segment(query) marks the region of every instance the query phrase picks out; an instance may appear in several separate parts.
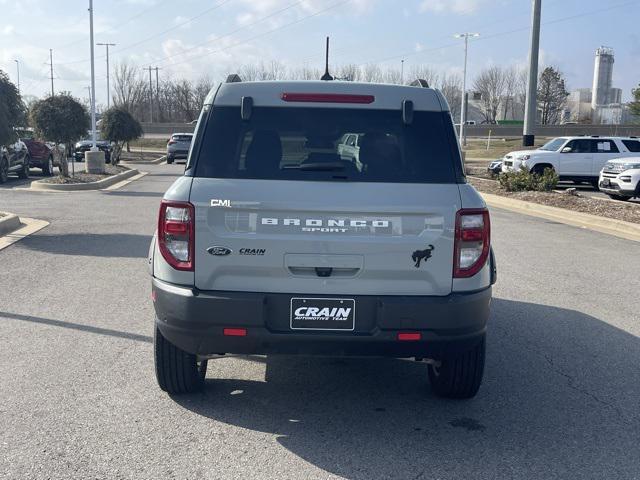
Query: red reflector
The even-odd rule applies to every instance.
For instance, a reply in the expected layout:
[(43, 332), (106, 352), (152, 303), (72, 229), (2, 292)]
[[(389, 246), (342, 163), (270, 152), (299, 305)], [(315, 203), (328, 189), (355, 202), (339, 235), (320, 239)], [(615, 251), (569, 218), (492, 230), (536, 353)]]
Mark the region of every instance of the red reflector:
[(398, 333), (397, 338), (400, 341), (417, 341), (421, 340), (421, 333), (415, 332), (417, 333), (410, 333), (404, 332), (406, 333)]
[(461, 235), (462, 241), (482, 241), (484, 236), (484, 232), (481, 230), (462, 230)]
[(224, 336), (246, 336), (247, 334), (247, 330), (243, 328), (224, 328), (223, 331)]
[(372, 104), (375, 100), (375, 96), (369, 95), (341, 94), (300, 93), (282, 93), (281, 97), (283, 101), (290, 102), (301, 102), (324, 103), (338, 103), (345, 104), (349, 103), (354, 104)]
[(152, 290), (151, 297), (153, 302), (156, 302), (157, 295), (155, 290)]
[(165, 232), (171, 234), (184, 234), (188, 233), (189, 229), (189, 225), (187, 223), (171, 221), (166, 221), (165, 226)]

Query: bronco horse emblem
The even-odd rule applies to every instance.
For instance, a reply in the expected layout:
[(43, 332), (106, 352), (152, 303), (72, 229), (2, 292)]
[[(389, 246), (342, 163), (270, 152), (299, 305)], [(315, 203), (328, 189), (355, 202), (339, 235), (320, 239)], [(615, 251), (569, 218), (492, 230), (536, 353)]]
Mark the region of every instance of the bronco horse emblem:
[(415, 263), (415, 267), (419, 269), (423, 259), (425, 262), (432, 256), (432, 252), (434, 249), (434, 245), (429, 245), (427, 249), (414, 251), (411, 258)]

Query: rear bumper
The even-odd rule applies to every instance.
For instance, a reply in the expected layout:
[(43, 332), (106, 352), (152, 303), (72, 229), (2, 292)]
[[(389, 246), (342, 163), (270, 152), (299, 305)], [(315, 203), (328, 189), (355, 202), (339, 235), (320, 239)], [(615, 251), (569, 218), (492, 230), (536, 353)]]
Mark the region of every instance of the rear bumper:
[[(457, 293), (444, 297), (386, 296), (343, 296), (355, 299), (357, 314), (356, 329), (352, 332), (294, 331), (289, 328), (290, 298), (304, 296), (299, 294), (270, 294), (246, 292), (210, 292), (175, 286), (154, 278), (152, 285), (155, 300), (156, 324), (165, 338), (185, 351), (202, 356), (221, 354), (292, 354), (354, 356), (423, 357), (439, 358), (473, 347), (486, 333), (492, 287), (474, 293)], [(415, 341), (399, 341), (396, 336), (401, 332), (419, 332), (422, 339)], [(245, 328), (248, 334), (243, 337), (224, 336), (223, 328)], [(323, 298), (323, 295), (307, 295), (314, 298)]]
[(169, 151), (167, 152), (167, 156), (168, 158), (177, 159), (186, 159), (188, 156), (188, 151), (186, 150), (184, 151)]

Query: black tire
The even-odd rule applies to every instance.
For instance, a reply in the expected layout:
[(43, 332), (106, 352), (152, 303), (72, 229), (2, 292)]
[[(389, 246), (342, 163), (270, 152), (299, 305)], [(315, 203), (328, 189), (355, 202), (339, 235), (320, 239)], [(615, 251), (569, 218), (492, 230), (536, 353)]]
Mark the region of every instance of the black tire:
[(595, 191), (599, 191), (599, 180), (597, 179), (589, 182), (591, 186), (592, 186)]
[(49, 156), (45, 165), (42, 170), (43, 170), (43, 174), (47, 176), (53, 176), (54, 172), (53, 157)]
[(28, 179), (30, 174), (30, 159), (27, 155), (24, 160), (23, 167), (18, 173), (18, 177), (21, 179)]
[(206, 374), (207, 364), (207, 360), (198, 361), (195, 355), (185, 352), (167, 340), (156, 326), (155, 330), (154, 341), (155, 371), (158, 384), (162, 390), (170, 394), (178, 394), (193, 393), (199, 391), (203, 388)]
[(627, 201), (631, 199), (631, 197), (624, 196), (613, 194), (608, 194), (609, 197), (614, 200), (621, 201)]
[(173, 164), (174, 160), (173, 158), (167, 158), (167, 164)]
[(549, 165), (537, 165), (532, 168), (531, 173), (541, 176), (543, 175), (545, 170), (548, 169), (554, 170), (552, 169), (554, 168), (547, 166)]
[(6, 158), (2, 157), (1, 159), (0, 157), (0, 184), (7, 182), (8, 178), (8, 162)]
[(466, 399), (474, 397), (477, 393), (481, 384), (483, 375), (485, 360), (485, 337), (472, 349), (456, 357), (444, 359), (441, 362), (439, 367), (430, 364), (428, 368), (429, 377), (432, 389), (435, 394), (441, 397), (459, 399)]

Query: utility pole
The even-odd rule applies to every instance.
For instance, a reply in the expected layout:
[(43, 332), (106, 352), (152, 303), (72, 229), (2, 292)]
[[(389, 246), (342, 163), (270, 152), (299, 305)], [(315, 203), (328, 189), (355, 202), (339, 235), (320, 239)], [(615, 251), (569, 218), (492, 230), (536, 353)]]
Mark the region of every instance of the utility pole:
[(463, 84), (461, 106), (460, 131), (459, 136), (461, 145), (466, 146), (467, 142), (466, 141), (465, 129), (467, 109), (467, 97), (466, 86), (467, 74), (468, 52), (468, 42), (469, 38), (479, 37), (479, 33), (464, 33), (460, 34), (456, 34), (454, 38), (463, 38), (465, 43), (464, 54)]
[(97, 43), (98, 46), (105, 46), (106, 48), (106, 63), (107, 73), (106, 77), (107, 81), (107, 108), (110, 108), (110, 76), (109, 53), (109, 47), (112, 46), (116, 46), (116, 44), (114, 43)]
[(529, 64), (529, 76), (527, 86), (527, 90), (523, 136), (523, 146), (533, 146), (535, 142), (535, 128), (537, 113), (537, 93), (539, 52), (541, 13), (541, 0), (533, 0), (532, 5), (533, 9), (532, 14), (532, 27), (530, 43)]
[(17, 85), (18, 93), (20, 93), (20, 66), (19, 61), (20, 60), (16, 59), (14, 60), (17, 66)]
[(161, 114), (160, 113), (159, 93), (159, 77), (158, 70), (159, 72), (159, 67), (155, 66), (156, 80), (156, 101), (158, 108), (158, 118), (160, 119)]
[(149, 74), (149, 96), (150, 116), (150, 123), (153, 123), (153, 91), (152, 76), (152, 72), (154, 69), (150, 66), (146, 68), (143, 70), (148, 70)]
[(95, 96), (95, 70), (94, 47), (94, 38), (93, 15), (93, 0), (89, 0), (90, 28), (90, 45), (91, 67), (91, 116), (92, 138), (92, 151), (97, 151), (96, 126)]
[(401, 61), (401, 85), (404, 85), (404, 64), (405, 60), (403, 58)]
[(50, 71), (51, 91), (51, 95), (54, 96), (54, 85), (53, 66), (53, 62), (52, 49), (50, 49)]

